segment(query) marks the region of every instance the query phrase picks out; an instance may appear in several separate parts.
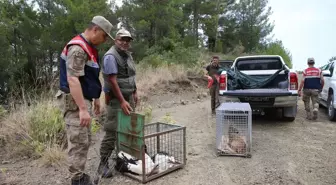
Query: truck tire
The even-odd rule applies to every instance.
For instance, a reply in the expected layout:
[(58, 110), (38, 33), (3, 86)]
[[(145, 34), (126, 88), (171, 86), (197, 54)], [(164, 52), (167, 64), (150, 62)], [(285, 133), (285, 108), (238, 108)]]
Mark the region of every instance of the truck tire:
[[(292, 106), (294, 107), (284, 107), (282, 110), (282, 120), (284, 121), (291, 122), (295, 121), (297, 112), (297, 106)], [(289, 116), (287, 112), (287, 117), (285, 113), (286, 110), (291, 112), (290, 113)]]
[(332, 94), (330, 94), (328, 98), (327, 104), (328, 106), (327, 105), (328, 111), (328, 119), (331, 121), (336, 121), (336, 111), (334, 107), (334, 95)]
[(294, 119), (297, 117), (283, 117), (283, 120), (288, 122), (292, 122), (296, 120)]
[(264, 109), (265, 115), (268, 119), (273, 119), (277, 117), (277, 113), (276, 109), (272, 108), (267, 108), (269, 109)]

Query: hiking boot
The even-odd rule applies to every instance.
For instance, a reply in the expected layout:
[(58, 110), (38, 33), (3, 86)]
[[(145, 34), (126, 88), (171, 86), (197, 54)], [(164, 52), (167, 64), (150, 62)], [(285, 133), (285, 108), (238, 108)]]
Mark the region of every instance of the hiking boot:
[(98, 169), (98, 173), (100, 177), (101, 176), (103, 178), (111, 178), (113, 176), (112, 171), (109, 167), (108, 161), (107, 160), (103, 160), (103, 158), (100, 162)]
[(306, 116), (307, 114), (306, 119), (308, 120), (312, 120), (312, 117), (310, 112), (306, 112)]
[(312, 120), (317, 120), (318, 115), (318, 111), (313, 111), (313, 115)]
[(83, 174), (81, 178), (77, 180), (72, 179), (71, 181), (71, 185), (93, 185), (93, 182), (92, 184), (91, 179), (89, 175), (85, 174)]
[(211, 111), (212, 116), (215, 116), (216, 115), (216, 111), (214, 110)]
[(307, 114), (306, 119), (308, 120), (312, 120), (312, 116), (308, 116)]

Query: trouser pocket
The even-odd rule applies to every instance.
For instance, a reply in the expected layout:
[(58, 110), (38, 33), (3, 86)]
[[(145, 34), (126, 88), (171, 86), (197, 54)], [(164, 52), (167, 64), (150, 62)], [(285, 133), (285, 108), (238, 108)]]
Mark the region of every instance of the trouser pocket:
[(106, 119), (104, 125), (104, 130), (107, 132), (113, 132), (117, 130), (117, 124), (118, 126), (117, 120), (118, 122), (117, 118), (118, 110), (120, 110), (121, 109), (120, 104), (118, 100), (113, 98), (113, 99), (110, 100), (108, 105), (106, 105)]
[(64, 104), (63, 103), (64, 108), (64, 112), (70, 111), (74, 111), (78, 110), (78, 107), (75, 101), (70, 93), (62, 95), (64, 96), (63, 102)]

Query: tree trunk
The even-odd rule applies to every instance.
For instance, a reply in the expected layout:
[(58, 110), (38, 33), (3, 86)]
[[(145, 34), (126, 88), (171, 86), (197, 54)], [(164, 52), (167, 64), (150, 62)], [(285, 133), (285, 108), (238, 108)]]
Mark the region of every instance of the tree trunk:
[(199, 9), (198, 2), (199, 4), (198, 0), (194, 0), (194, 8), (193, 13), (194, 13), (193, 17), (194, 15), (194, 21), (193, 19), (194, 25), (194, 30), (193, 30), (195, 38), (194, 37), (195, 41), (195, 45), (198, 46), (198, 40), (199, 36), (198, 32), (199, 22)]

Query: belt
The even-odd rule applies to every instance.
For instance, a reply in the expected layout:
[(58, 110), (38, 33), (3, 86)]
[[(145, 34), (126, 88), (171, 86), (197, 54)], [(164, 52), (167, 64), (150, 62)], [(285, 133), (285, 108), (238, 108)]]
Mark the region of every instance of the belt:
[[(70, 89), (67, 87), (60, 87), (60, 89), (63, 93), (68, 94), (70, 93)], [(92, 102), (93, 101), (92, 97), (91, 99), (84, 96), (84, 99), (89, 101)]]
[(62, 86), (64, 87), (60, 87), (60, 90), (65, 93), (70, 93), (70, 89), (68, 87)]

